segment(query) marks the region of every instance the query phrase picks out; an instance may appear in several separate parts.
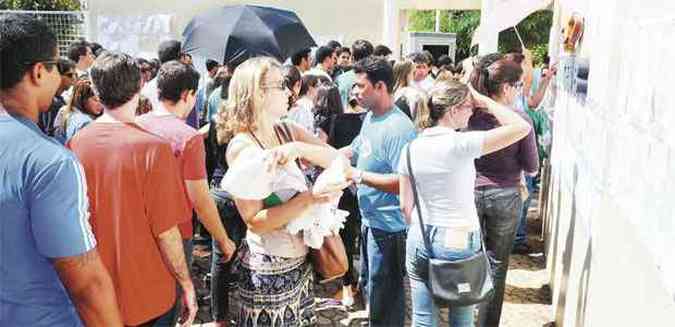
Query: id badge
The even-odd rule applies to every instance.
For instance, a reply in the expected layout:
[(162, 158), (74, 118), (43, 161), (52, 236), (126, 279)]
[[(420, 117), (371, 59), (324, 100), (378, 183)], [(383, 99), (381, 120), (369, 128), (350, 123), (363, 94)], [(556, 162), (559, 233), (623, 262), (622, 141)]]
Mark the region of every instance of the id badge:
[(459, 230), (450, 229), (446, 230), (443, 243), (445, 248), (458, 249), (466, 249), (468, 246), (469, 236), (469, 232), (465, 230)]

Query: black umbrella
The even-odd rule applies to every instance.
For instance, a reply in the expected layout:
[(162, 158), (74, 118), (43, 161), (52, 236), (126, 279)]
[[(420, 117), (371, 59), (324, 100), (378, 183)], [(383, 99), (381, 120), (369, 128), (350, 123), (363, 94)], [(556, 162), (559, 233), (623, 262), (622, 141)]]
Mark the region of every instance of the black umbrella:
[(317, 45), (299, 18), (294, 12), (267, 7), (246, 5), (222, 7), (210, 10), (193, 18), (185, 28), (183, 34), (183, 51), (192, 55), (200, 56), (206, 59), (223, 60), (224, 63), (240, 63), (248, 58), (256, 56), (271, 56), (283, 61), (301, 49)]

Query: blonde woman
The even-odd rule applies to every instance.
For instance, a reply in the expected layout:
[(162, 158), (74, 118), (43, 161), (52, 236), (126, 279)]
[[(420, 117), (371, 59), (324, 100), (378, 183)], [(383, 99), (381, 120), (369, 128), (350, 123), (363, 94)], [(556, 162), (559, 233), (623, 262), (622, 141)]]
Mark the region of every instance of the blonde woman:
[[(240, 183), (229, 183), (227, 174), (223, 182), (223, 188), (233, 194), (235, 204), (248, 228), (246, 238), (239, 249), (237, 271), (241, 303), (238, 324), (245, 326), (306, 326), (315, 324), (313, 285), (313, 270), (306, 258), (308, 250), (301, 236), (288, 233), (284, 227), (300, 216), (313, 205), (328, 202), (329, 196), (289, 190), (276, 190), (264, 200), (251, 200), (237, 197), (235, 189), (245, 187)], [(334, 149), (325, 145), (299, 125), (287, 122), (295, 141), (281, 145), (274, 132), (274, 126), (288, 111), (290, 91), (285, 87), (280, 64), (275, 59), (264, 57), (248, 59), (235, 70), (229, 88), (229, 98), (218, 113), (216, 119), (217, 137), (221, 144), (229, 142), (226, 157), (229, 167), (228, 174), (245, 164), (250, 157), (260, 156), (260, 152), (267, 151), (268, 167), (277, 174), (296, 175), (300, 172), (294, 161), (298, 159), (304, 159), (318, 166), (326, 167), (340, 154)], [(244, 176), (245, 182), (251, 182), (252, 176)]]
[(98, 97), (93, 90), (89, 78), (81, 78), (75, 84), (73, 88), (73, 93), (72, 97), (67, 105), (60, 109), (55, 122), (55, 138), (64, 144), (71, 138), (81, 129), (91, 122), (96, 118), (101, 115), (103, 108)]
[[(531, 130), (530, 125), (516, 113), (508, 108), (456, 81), (438, 82), (431, 90), (429, 102), (419, 113), (418, 127), (424, 131), (403, 150), (399, 162), (401, 210), (410, 226), (406, 245), (407, 267), (412, 297), (412, 326), (439, 326), (439, 307), (433, 300), (428, 285), (428, 259), (433, 258), (457, 261), (467, 258), (481, 249), (481, 230), (474, 197), (474, 185), (476, 180), (475, 159), (502, 149), (524, 138)], [(455, 130), (465, 129), (476, 108), (483, 108), (495, 117), (498, 124), (489, 130), (459, 133)], [(448, 319), (452, 327), (474, 327), (474, 306), (450, 306)], [(413, 194), (413, 187), (417, 188), (424, 229), (420, 227)], [(409, 146), (411, 165), (416, 184), (412, 185), (407, 160), (407, 147)], [(425, 246), (422, 231), (429, 235), (431, 254)]]
[(420, 104), (426, 102), (426, 94), (418, 89), (412, 86), (412, 82), (414, 77), (415, 64), (409, 60), (405, 60), (396, 63), (393, 68), (394, 80), (394, 94), (393, 96), (394, 102), (398, 108), (402, 110), (410, 119), (414, 121), (416, 116), (416, 112)]

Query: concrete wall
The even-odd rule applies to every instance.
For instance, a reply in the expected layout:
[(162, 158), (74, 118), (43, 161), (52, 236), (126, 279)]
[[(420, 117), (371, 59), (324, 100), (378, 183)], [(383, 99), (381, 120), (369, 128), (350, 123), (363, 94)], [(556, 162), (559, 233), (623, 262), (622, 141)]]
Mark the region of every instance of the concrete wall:
[[(664, 0), (635, 1), (561, 0), (556, 6), (558, 18), (573, 12), (582, 13), (586, 18), (586, 35), (576, 57), (590, 59), (589, 93), (585, 102), (559, 87), (555, 111), (550, 191), (544, 195), (547, 200), (544, 231), (547, 247), (547, 267), (550, 271), (556, 326), (672, 326), (675, 319), (675, 205), (672, 199), (675, 189), (675, 134), (671, 131), (675, 123), (675, 95), (670, 91), (675, 82), (675, 75), (670, 67), (675, 54), (675, 3)], [(553, 26), (553, 31), (559, 30), (560, 26)]]
[[(104, 0), (89, 0), (91, 35), (95, 41), (98, 36), (98, 17), (103, 16), (131, 16), (161, 14), (170, 14), (174, 16), (171, 26), (171, 34), (179, 40), (183, 30), (192, 17), (217, 6), (241, 4), (250, 4), (270, 6), (295, 11), (302, 20), (310, 32), (317, 38), (334, 38), (349, 43), (359, 38), (366, 38), (376, 43), (382, 41), (382, 22), (384, 13), (382, 0), (357, 0), (323, 1), (289, 0), (282, 1), (266, 0), (249, 1), (223, 0), (166, 1), (158, 0), (118, 0), (114, 1)], [(160, 39), (155, 42), (150, 41), (141, 43), (141, 51), (156, 52)]]
[(158, 45), (163, 39), (171, 38), (180, 39), (182, 31), (193, 16), (218, 6), (241, 4), (263, 5), (286, 9), (296, 12), (319, 43), (334, 39), (350, 45), (354, 40), (362, 38), (370, 40), (375, 44), (381, 43), (386, 44), (398, 55), (399, 45), (404, 41), (401, 32), (405, 30), (407, 23), (406, 11), (415, 9), (424, 10), (442, 9), (465, 10), (476, 10), (481, 8), (481, 0), (346, 0), (336, 1), (276, 0), (257, 0), (253, 1), (223, 0), (167, 1), (157, 0), (89, 0), (88, 5), (90, 13), (89, 34), (93, 40), (99, 40), (100, 34), (99, 22), (103, 16), (112, 18), (128, 26), (121, 30), (131, 30), (130, 36), (141, 34), (139, 25), (152, 25), (147, 17), (151, 15), (172, 15), (167, 27), (168, 33), (154, 31), (146, 33), (139, 41), (131, 40), (120, 47), (137, 48), (133, 51), (124, 49), (136, 55), (151, 55), (155, 53)]

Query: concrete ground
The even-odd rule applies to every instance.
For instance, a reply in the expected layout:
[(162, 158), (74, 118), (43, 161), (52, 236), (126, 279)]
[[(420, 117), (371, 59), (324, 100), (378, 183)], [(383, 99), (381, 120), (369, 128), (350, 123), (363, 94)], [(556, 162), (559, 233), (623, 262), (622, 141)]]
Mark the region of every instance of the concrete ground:
[[(543, 242), (539, 240), (541, 229), (541, 222), (536, 208), (537, 204), (535, 199), (528, 215), (528, 242), (534, 253), (527, 255), (512, 255), (510, 260), (505, 299), (501, 321), (501, 326), (508, 327), (553, 327), (550, 290), (547, 285), (548, 276), (545, 267), (545, 259), (543, 255)], [(329, 299), (340, 287), (337, 282), (316, 286), (318, 326), (357, 326), (368, 325), (365, 321), (366, 314), (361, 303), (356, 303), (352, 308), (348, 309)], [(195, 246), (195, 261), (192, 268), (199, 299), (200, 311), (193, 326), (213, 326), (210, 315), (209, 278), (208, 273), (209, 269), (210, 251), (206, 246)], [(408, 305), (406, 326), (410, 326), (410, 298), (408, 295)], [(442, 315), (443, 326), (447, 326), (447, 314)], [(408, 284), (406, 280), (405, 287), (408, 293)], [(234, 297), (230, 303), (237, 303)], [(232, 307), (231, 312), (236, 312), (236, 308)]]

